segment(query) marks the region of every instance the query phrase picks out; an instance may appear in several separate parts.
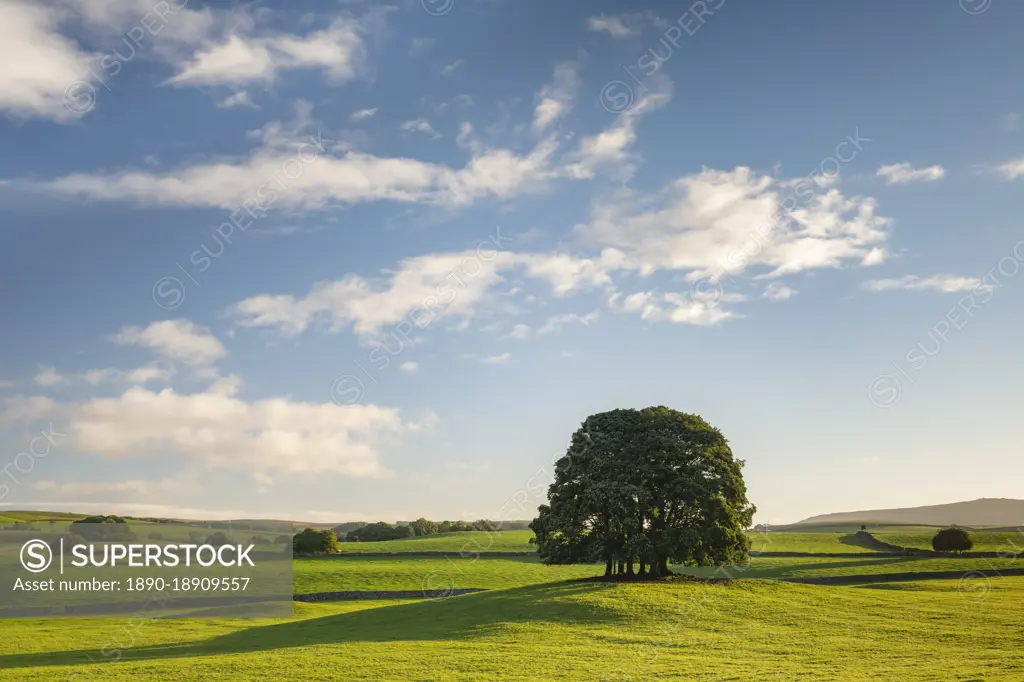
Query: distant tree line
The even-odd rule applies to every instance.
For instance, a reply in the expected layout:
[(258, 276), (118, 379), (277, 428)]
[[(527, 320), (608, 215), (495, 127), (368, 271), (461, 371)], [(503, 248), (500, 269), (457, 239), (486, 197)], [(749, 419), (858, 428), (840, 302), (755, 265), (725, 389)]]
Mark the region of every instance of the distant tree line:
[(408, 523), (392, 524), (385, 522), (378, 522), (367, 524), (343, 524), (334, 528), (335, 535), (347, 542), (375, 542), (395, 540), (453, 532), (480, 531), (501, 531), (501, 525), (490, 520), (464, 521), (431, 521), (424, 517)]

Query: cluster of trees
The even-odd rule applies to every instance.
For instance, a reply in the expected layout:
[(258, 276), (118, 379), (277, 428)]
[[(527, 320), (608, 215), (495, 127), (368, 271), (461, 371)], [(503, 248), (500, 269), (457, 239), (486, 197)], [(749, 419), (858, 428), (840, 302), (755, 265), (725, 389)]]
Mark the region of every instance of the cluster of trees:
[(567, 453), (556, 462), (554, 483), (549, 487), (548, 503), (540, 507), (538, 516), (531, 524), (542, 560), (547, 564), (605, 563), (605, 575), (660, 576), (669, 574), (668, 562), (691, 565), (711, 565), (746, 558), (750, 543), (743, 530), (750, 527), (755, 509), (747, 500), (741, 460), (735, 460), (723, 434), (700, 417), (659, 406), (640, 410), (623, 409), (591, 415), (573, 435)]
[(355, 523), (343, 524), (334, 528), (335, 535), (347, 542), (372, 542), (396, 540), (442, 533), (470, 531), (501, 531), (501, 525), (490, 520), (464, 521), (432, 521), (425, 518), (420, 518), (410, 523), (391, 524), (386, 522), (365, 524)]
[(68, 526), (69, 533), (80, 536), (87, 541), (96, 542), (108, 541), (113, 542), (131, 542), (138, 539), (125, 518), (113, 515), (98, 515), (88, 517), (75, 521)]
[(501, 531), (501, 526), (497, 523), (483, 519), (471, 522), (461, 521), (446, 521), (437, 522), (428, 520), (423, 517), (408, 524), (415, 536), (423, 536), (441, 533), (473, 531)]
[(337, 553), (340, 549), (338, 540), (333, 529), (319, 529), (307, 528), (293, 536), (293, 553), (302, 554)]
[(407, 525), (393, 525), (386, 522), (379, 522), (369, 524), (357, 529), (348, 532), (344, 539), (349, 542), (370, 542), (394, 540), (407, 538), (413, 536), (413, 531), (411, 527)]
[(939, 530), (932, 539), (932, 543), (933, 550), (940, 552), (954, 552), (958, 553), (968, 551), (973, 547), (973, 541), (967, 531), (961, 528), (955, 527)]

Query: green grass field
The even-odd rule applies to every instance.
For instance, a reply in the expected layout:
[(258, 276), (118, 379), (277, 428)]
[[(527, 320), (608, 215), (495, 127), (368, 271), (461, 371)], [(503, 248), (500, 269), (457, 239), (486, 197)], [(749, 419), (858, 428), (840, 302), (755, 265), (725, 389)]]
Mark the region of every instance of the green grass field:
[[(975, 531), (970, 533), (974, 545), (971, 551), (978, 551), (1016, 553), (1024, 553), (1024, 533), (1017, 531), (1001, 532)], [(931, 542), (935, 532), (930, 533), (896, 534), (875, 534), (875, 537), (884, 542), (905, 547), (931, 549)]]
[(853, 533), (811, 532), (806, 533), (786, 532), (779, 532), (757, 533), (752, 532), (747, 534), (751, 541), (751, 551), (760, 552), (803, 552), (829, 554), (844, 553), (864, 553), (873, 552), (871, 548), (860, 544), (860, 540)]
[(799, 578), (915, 572), (920, 573), (943, 571), (958, 571), (997, 570), (1013, 568), (1024, 568), (1024, 559), (1005, 558), (937, 558), (906, 556), (867, 554), (862, 558), (795, 557), (752, 557), (748, 564), (720, 567), (670, 567), (675, 571), (683, 574), (708, 578), (772, 578)]
[(546, 566), (535, 557), (483, 558), (437, 557), (372, 557), (297, 559), (294, 563), (294, 583), (296, 593), (353, 590), (444, 590), (452, 588), (479, 588), (496, 589), (595, 576), (603, 573), (603, 566), (588, 565)]
[(373, 680), (587, 679), (598, 680), (647, 679), (926, 680), (1019, 680), (1024, 674), (1024, 657), (1019, 648), (1024, 626), (1016, 613), (1024, 595), (1022, 578), (995, 579), (982, 598), (951, 589), (948, 581), (885, 585), (885, 589), (799, 585), (765, 581), (740, 581), (724, 585), (679, 582), (658, 584), (544, 584), (420, 602), (358, 602), (297, 606), (295, 618), (281, 621), (247, 620), (154, 621), (126, 630), (124, 621), (107, 620), (55, 621), (26, 620), (6, 623), (0, 650), (0, 678), (14, 680), (214, 680), (219, 679), (284, 680), (366, 679)]
[[(467, 542), (495, 541), (472, 551), (530, 551), (530, 532), (460, 533), (384, 543), (360, 543), (360, 551), (442, 551), (450, 556), (408, 556), (300, 558), (294, 561), (294, 592), (486, 589), (480, 593), (438, 599), (368, 600), (295, 604), (292, 619), (27, 619), (3, 621), (4, 635), (0, 640), (0, 680), (329, 680), (627, 679), (794, 680), (1018, 680), (1024, 678), (1024, 655), (1018, 650), (1024, 626), (1016, 614), (1024, 600), (1024, 577), (975, 574), (982, 569), (1024, 568), (1024, 559), (904, 557), (874, 553), (856, 544), (853, 531), (754, 533), (754, 550), (816, 552), (813, 557), (754, 557), (744, 566), (672, 569), (685, 575), (736, 579), (726, 583), (697, 581), (683, 577), (660, 583), (569, 582), (602, 574), (603, 565), (544, 566), (536, 556), (476, 557), (458, 555)], [(802, 585), (778, 579), (858, 575), (870, 577), (843, 585)], [(918, 580), (875, 583), (870, 575), (916, 572)], [(933, 571), (961, 571), (968, 579), (930, 579)], [(931, 534), (887, 533), (903, 542)], [(1002, 542), (1002, 534), (989, 533), (984, 542)], [(836, 553), (861, 553), (859, 557), (829, 557)]]
[(473, 531), (447, 533), (383, 542), (341, 542), (341, 553), (354, 553), (387, 552), (391, 553), (412, 552), (445, 552), (453, 554), (483, 552), (536, 552), (536, 546), (528, 543), (534, 535), (531, 530), (507, 530), (495, 532)]

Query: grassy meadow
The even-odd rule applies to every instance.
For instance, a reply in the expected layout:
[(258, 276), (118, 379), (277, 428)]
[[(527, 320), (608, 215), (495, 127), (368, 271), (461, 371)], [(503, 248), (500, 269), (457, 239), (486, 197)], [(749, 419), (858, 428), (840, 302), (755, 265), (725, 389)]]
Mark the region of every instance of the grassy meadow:
[[(986, 552), (1020, 553), (1024, 552), (1024, 533), (1017, 531), (1006, 531), (994, 532), (981, 530), (969, 532), (974, 544), (971, 551)], [(925, 549), (932, 549), (931, 543), (934, 533), (880, 534), (873, 534), (881, 541), (900, 546)]]
[(288, 680), (364, 679), (373, 680), (586, 679), (590, 680), (661, 679), (912, 680), (1020, 680), (1024, 674), (1024, 655), (1018, 650), (1024, 627), (1016, 612), (1024, 596), (1024, 578), (998, 578), (984, 595), (968, 598), (944, 581), (865, 587), (829, 587), (756, 580), (716, 584), (681, 582), (651, 584), (549, 583), (433, 600), (298, 604), (293, 619), (277, 621), (245, 620), (154, 621), (130, 628), (115, 620), (76, 621), (73, 628), (56, 621), (27, 620), (6, 624), (0, 652), (0, 678), (15, 680), (213, 680), (217, 679)]
[[(805, 557), (754, 556), (744, 565), (714, 568), (672, 567), (680, 576), (659, 583), (609, 583), (578, 580), (601, 575), (603, 565), (545, 566), (535, 556), (479, 557), (460, 554), (468, 543), (490, 544), (486, 551), (529, 552), (530, 532), (460, 533), (382, 543), (359, 543), (360, 551), (395, 552), (392, 556), (342, 556), (294, 559), (294, 592), (484, 589), (478, 593), (435, 599), (378, 599), (294, 604), (294, 616), (284, 619), (233, 619), (145, 620), (138, 618), (5, 620), (0, 645), (0, 680), (330, 680), (628, 679), (795, 680), (1018, 680), (1024, 678), (1024, 655), (1019, 650), (1024, 624), (1016, 615), (1024, 598), (1024, 577), (977, 572), (1024, 568), (1024, 559), (903, 557), (875, 552), (856, 544), (850, 531), (752, 533), (755, 551), (813, 553)], [(864, 576), (839, 585), (795, 584), (786, 578)], [(875, 582), (883, 574), (915, 572), (914, 580)], [(964, 579), (931, 578), (936, 571), (962, 571)], [(404, 556), (402, 552), (446, 552), (447, 556)], [(910, 530), (897, 535), (904, 539), (918, 537)], [(734, 580), (706, 582), (708, 577)]]

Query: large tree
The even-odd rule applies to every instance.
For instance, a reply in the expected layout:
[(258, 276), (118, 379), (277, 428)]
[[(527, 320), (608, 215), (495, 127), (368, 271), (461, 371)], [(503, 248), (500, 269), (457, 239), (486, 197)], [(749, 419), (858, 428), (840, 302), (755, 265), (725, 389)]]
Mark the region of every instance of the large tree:
[(640, 575), (667, 576), (669, 562), (688, 565), (709, 565), (746, 558), (750, 543), (743, 530), (751, 524), (755, 508), (748, 502), (741, 470), (744, 462), (734, 459), (724, 435), (701, 418), (662, 407), (625, 409), (591, 415), (573, 435), (566, 455), (556, 462), (554, 483), (549, 487), (548, 502), (531, 525), (537, 537), (538, 551), (545, 563), (605, 562), (606, 574), (633, 575), (637, 563)]

